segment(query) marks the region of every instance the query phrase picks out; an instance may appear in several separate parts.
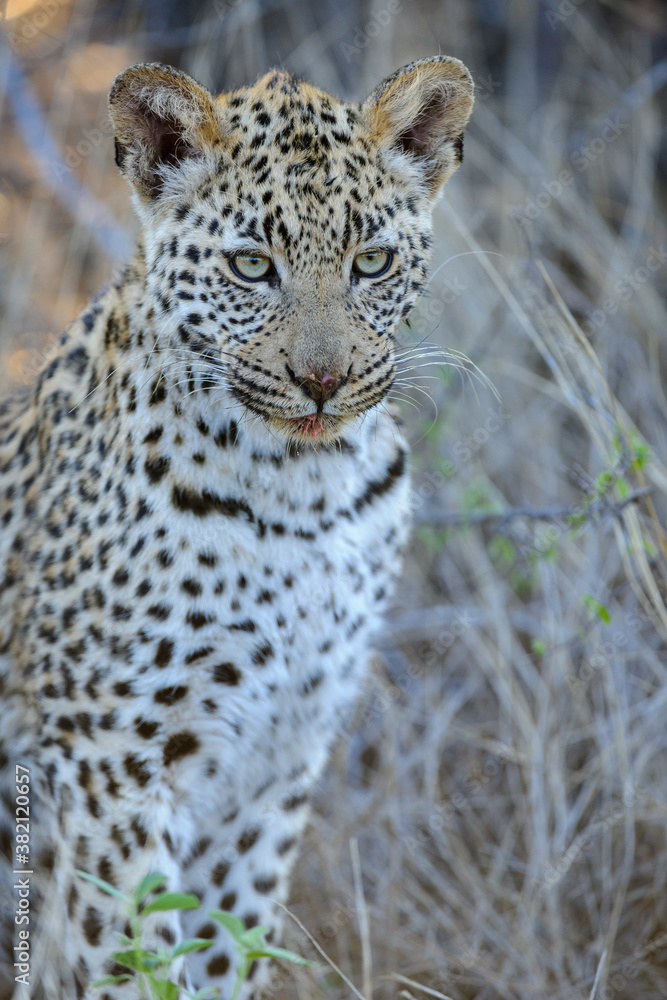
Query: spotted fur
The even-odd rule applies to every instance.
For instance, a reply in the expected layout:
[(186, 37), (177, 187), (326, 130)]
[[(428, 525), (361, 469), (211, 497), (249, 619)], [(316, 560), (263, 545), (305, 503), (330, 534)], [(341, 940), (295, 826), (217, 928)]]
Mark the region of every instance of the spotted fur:
[[(158, 65), (140, 65), (121, 74), (109, 94), (118, 165), (131, 184), (141, 227), (136, 260), (73, 323), (31, 390), (0, 409), (0, 664), (3, 688), (1, 763), (5, 766), (3, 840), (12, 865), (14, 764), (30, 766), (33, 885), (32, 988), (35, 996), (135, 1000), (135, 983), (93, 989), (89, 983), (107, 972), (123, 917), (115, 901), (73, 874), (81, 868), (127, 892), (151, 870), (167, 874), (170, 888), (195, 892), (204, 904), (194, 915), (158, 914), (149, 928), (156, 942), (199, 935), (214, 945), (171, 972), (185, 984), (218, 986), (228, 998), (234, 981), (235, 954), (226, 933), (205, 914), (219, 907), (280, 934), (276, 900), (285, 900), (311, 791), (362, 686), (371, 638), (390, 594), (408, 529), (406, 447), (382, 402), (395, 378), (394, 334), (424, 285), (430, 239), (430, 213), (438, 190), (461, 160), (461, 137), (473, 103), (470, 76), (458, 61), (442, 57), (412, 64), (385, 81), (362, 105), (346, 104), (280, 71), (217, 99), (183, 73)], [(267, 278), (250, 282), (234, 271), (237, 253), (262, 253), (273, 263)], [(354, 269), (355, 256), (375, 249), (391, 255), (386, 273), (368, 278)], [(241, 996), (253, 998), (269, 974), (260, 962)], [(15, 900), (5, 884), (4, 919), (10, 929)]]

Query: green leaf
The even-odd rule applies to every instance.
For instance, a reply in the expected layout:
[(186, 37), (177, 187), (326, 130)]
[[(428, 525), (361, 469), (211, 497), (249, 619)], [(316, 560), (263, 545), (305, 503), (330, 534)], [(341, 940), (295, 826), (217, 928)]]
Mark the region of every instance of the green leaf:
[(174, 910), (188, 910), (197, 909), (200, 905), (200, 900), (192, 894), (166, 892), (158, 896), (144, 907), (141, 915), (147, 915), (156, 912), (160, 912)]
[(114, 960), (119, 964), (136, 971), (147, 973), (153, 972), (160, 967), (160, 960), (154, 955), (148, 952), (142, 951), (138, 952), (132, 951), (118, 952), (113, 955)]
[(260, 951), (249, 952), (247, 958), (252, 961), (257, 958), (266, 957), (280, 959), (299, 965), (310, 966), (314, 966), (317, 964), (282, 948), (274, 948), (267, 945)]
[(498, 534), (491, 539), (488, 546), (490, 555), (501, 567), (509, 567), (513, 566), (516, 560), (516, 549), (511, 539), (504, 535)]
[(139, 884), (134, 891), (133, 898), (136, 903), (140, 902), (150, 893), (164, 885), (169, 878), (165, 875), (157, 871), (146, 876)]
[(584, 594), (582, 600), (587, 607), (591, 616), (595, 618), (596, 614), (605, 624), (610, 624), (612, 620), (611, 615), (607, 608), (599, 601), (590, 594)]
[(468, 484), (463, 491), (462, 498), (462, 505), (465, 512), (482, 511), (490, 510), (495, 506), (490, 497), (486, 484), (479, 479), (475, 479)]
[(596, 477), (595, 484), (595, 489), (598, 494), (604, 494), (613, 483), (615, 477), (610, 471), (605, 470)]
[(243, 935), (246, 931), (245, 925), (243, 921), (229, 913), (219, 910), (209, 911), (209, 916), (226, 928), (231, 935), (236, 941), (240, 941)]
[(531, 576), (525, 574), (518, 570), (512, 570), (508, 577), (508, 582), (518, 596), (523, 597), (527, 597), (531, 595), (533, 590), (534, 582)]
[(643, 547), (647, 554), (653, 559), (657, 554), (655, 546), (647, 539), (643, 539)]
[(546, 644), (544, 640), (539, 638), (533, 638), (531, 644), (532, 651), (540, 658), (544, 657), (546, 650)]
[(267, 957), (280, 958), (297, 964), (310, 965), (314, 963), (284, 949), (271, 947), (265, 940), (265, 936), (269, 928), (262, 926), (257, 926), (242, 933), (238, 943), (244, 959), (248, 964), (258, 958)]
[(113, 886), (101, 879), (80, 870), (76, 870), (76, 874), (83, 879), (90, 882), (102, 891), (110, 895), (127, 902), (129, 901), (127, 897)]
[(262, 926), (256, 926), (242, 932), (239, 943), (244, 949), (254, 949), (266, 946), (265, 935), (268, 932), (269, 928)]
[(421, 525), (417, 530), (417, 536), (419, 540), (431, 554), (438, 554), (447, 543), (450, 537), (450, 533), (449, 529), (443, 528), (439, 529), (426, 525)]
[(182, 955), (195, 951), (200, 951), (213, 945), (213, 941), (211, 940), (198, 938), (185, 940), (176, 946), (171, 953), (171, 958), (176, 958)]
[(646, 442), (638, 439), (633, 441), (635, 462), (634, 460), (633, 467), (636, 469), (642, 469), (651, 455), (651, 446)]
[(119, 983), (126, 981), (130, 981), (133, 977), (128, 974), (123, 974), (121, 975), (110, 975), (95, 981), (91, 984), (92, 988), (98, 988)]
[(151, 988), (154, 996), (162, 1000), (178, 1000), (179, 996), (179, 989), (178, 985), (168, 980), (159, 980), (153, 979), (151, 983)]

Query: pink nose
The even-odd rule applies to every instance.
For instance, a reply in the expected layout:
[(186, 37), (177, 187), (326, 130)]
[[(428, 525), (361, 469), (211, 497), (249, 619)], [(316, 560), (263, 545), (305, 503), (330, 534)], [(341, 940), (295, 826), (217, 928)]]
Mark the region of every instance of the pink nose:
[(319, 403), (322, 403), (332, 397), (342, 383), (342, 378), (328, 373), (320, 374), (319, 372), (309, 374), (301, 381), (301, 385), (304, 391)]

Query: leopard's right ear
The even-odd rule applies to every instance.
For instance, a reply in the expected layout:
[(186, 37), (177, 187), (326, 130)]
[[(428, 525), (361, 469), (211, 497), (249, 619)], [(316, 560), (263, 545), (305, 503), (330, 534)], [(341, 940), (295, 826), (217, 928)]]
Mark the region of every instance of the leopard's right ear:
[(474, 85), (470, 71), (457, 59), (445, 55), (420, 60), (400, 69), (379, 85), (362, 106), (373, 137), (379, 145), (398, 154), (404, 163), (412, 166), (433, 197), (462, 161), (463, 134), (472, 111), (474, 100)]
[(158, 63), (136, 65), (121, 73), (114, 81), (109, 96), (109, 113), (115, 132), (116, 163), (138, 193), (144, 199), (158, 199), (171, 178), (176, 178), (187, 161), (203, 160), (219, 139), (220, 128), (213, 95), (186, 74)]

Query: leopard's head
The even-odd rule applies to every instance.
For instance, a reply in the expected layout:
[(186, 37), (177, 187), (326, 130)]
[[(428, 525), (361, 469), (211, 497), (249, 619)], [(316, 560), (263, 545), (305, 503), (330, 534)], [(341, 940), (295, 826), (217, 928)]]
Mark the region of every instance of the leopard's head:
[(436, 57), (410, 64), (388, 78), (360, 105), (343, 102), (283, 72), (272, 71), (254, 85), (216, 98), (187, 75), (159, 64), (140, 65), (124, 71), (115, 81), (109, 99), (118, 166), (131, 184), (141, 225), (147, 289), (153, 307), (167, 373), (182, 374), (184, 363), (210, 392), (218, 387), (291, 441), (331, 442), (348, 423), (384, 399), (395, 377), (395, 332), (423, 288), (431, 239), (431, 210), (442, 185), (462, 161), (462, 135), (473, 106), (473, 84), (468, 71), (456, 58)]

